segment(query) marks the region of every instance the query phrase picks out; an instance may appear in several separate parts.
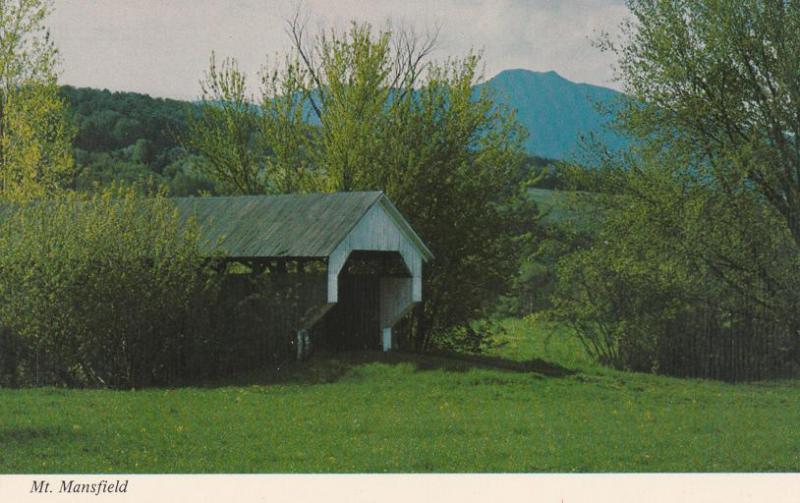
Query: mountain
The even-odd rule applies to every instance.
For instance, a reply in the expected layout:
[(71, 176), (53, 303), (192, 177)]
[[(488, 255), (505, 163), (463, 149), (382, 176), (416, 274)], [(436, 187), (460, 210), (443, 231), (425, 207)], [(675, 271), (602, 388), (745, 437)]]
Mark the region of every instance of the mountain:
[(597, 139), (613, 150), (622, 149), (628, 144), (626, 139), (608, 130), (609, 115), (600, 112), (596, 105), (600, 105), (601, 109), (615, 109), (626, 95), (607, 88), (586, 84), (573, 83), (553, 71), (543, 72), (516, 69), (503, 71), (476, 88), (488, 87), (495, 92), (497, 101), (517, 110), (518, 120), (530, 131), (525, 147), (530, 154), (553, 159), (568, 159), (579, 153), (580, 136), (594, 134)]

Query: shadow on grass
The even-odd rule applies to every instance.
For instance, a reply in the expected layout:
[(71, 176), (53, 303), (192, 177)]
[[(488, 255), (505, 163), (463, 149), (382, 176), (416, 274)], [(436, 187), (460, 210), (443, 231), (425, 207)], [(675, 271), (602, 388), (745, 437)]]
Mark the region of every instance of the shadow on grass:
[(0, 446), (10, 446), (14, 444), (31, 444), (42, 443), (63, 442), (66, 437), (75, 437), (79, 433), (69, 431), (55, 427), (20, 427), (16, 428), (8, 428), (0, 429)]
[(306, 362), (294, 362), (256, 371), (240, 373), (231, 377), (214, 379), (199, 385), (203, 387), (212, 387), (285, 384), (320, 384), (336, 382), (357, 367), (375, 363), (387, 365), (412, 365), (417, 372), (429, 371), (467, 372), (473, 369), (486, 369), (529, 374), (544, 378), (559, 378), (576, 374), (576, 371), (536, 358), (525, 361), (517, 361), (494, 356), (453, 353), (422, 354), (399, 351), (388, 352), (366, 351), (319, 352)]
[(491, 369), (521, 373), (534, 373), (546, 377), (563, 377), (576, 374), (574, 370), (538, 358), (534, 358), (526, 361), (518, 361), (495, 356), (451, 353), (432, 354), (430, 358), (421, 358), (416, 367), (420, 370), (442, 369), (448, 371), (462, 372), (475, 368)]

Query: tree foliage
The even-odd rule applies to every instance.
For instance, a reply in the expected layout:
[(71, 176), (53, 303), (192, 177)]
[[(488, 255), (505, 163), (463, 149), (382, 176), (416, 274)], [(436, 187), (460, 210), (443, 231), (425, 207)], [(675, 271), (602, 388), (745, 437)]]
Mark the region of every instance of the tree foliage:
[(74, 133), (70, 124), (65, 104), (59, 95), (56, 83), (57, 52), (44, 26), (44, 21), (51, 7), (47, 0), (4, 0), (0, 5), (0, 194), (5, 199), (22, 200), (40, 197), (56, 190), (69, 182), (73, 167), (71, 143)]
[(247, 92), (245, 75), (239, 70), (235, 60), (225, 59), (219, 66), (213, 53), (206, 76), (201, 82), (202, 106), (197, 118), (191, 112), (188, 117), (188, 131), (183, 137), (184, 145), (202, 155), (205, 161), (201, 166), (209, 175), (220, 182), (226, 192), (242, 194), (263, 193), (265, 180), (259, 150), (253, 146), (255, 129), (258, 122), (258, 114)]
[(742, 191), (755, 191), (781, 216), (796, 243), (800, 244), (800, 87), (800, 4), (794, 1), (740, 0), (714, 0), (709, 2), (632, 0), (628, 5), (635, 18), (626, 27), (626, 36), (621, 45), (606, 41), (605, 47), (615, 51), (619, 58), (619, 72), (634, 103), (644, 103), (648, 106), (630, 105), (622, 117), (625, 127), (639, 137), (649, 139), (648, 150), (662, 161), (680, 151), (679, 163), (668, 163), (684, 173), (691, 169), (696, 179), (706, 178), (731, 197)]
[[(583, 177), (583, 184), (605, 194), (606, 220), (591, 246), (561, 261), (557, 310), (574, 324), (592, 351), (607, 363), (644, 370), (688, 371), (674, 361), (676, 348), (697, 342), (708, 345), (717, 360), (722, 348), (734, 345), (751, 358), (743, 367), (762, 357), (771, 359), (770, 370), (777, 370), (788, 361), (800, 362), (797, 310), (800, 300), (793, 285), (800, 277), (797, 218), (800, 175), (797, 138), (799, 101), (797, 72), (800, 67), (799, 6), (794, 2), (716, 0), (708, 2), (632, 0), (627, 3), (634, 17), (624, 28), (622, 41), (604, 40), (602, 46), (618, 55), (620, 76), (631, 99), (619, 115), (619, 127), (637, 140), (633, 149), (623, 156), (601, 155), (600, 176)], [(745, 339), (758, 342), (761, 349), (744, 349)], [(733, 368), (733, 378), (743, 373)]]
[(167, 198), (160, 196), (144, 199), (131, 189), (112, 189), (90, 197), (68, 196), (52, 200), (4, 206), (4, 217), (0, 222), (0, 330), (9, 350), (3, 354), (0, 376), (5, 384), (55, 384), (130, 387), (166, 382), (189, 338), (200, 332), (191, 330), (192, 310), (213, 278), (205, 268), (206, 259), (200, 255), (198, 230), (189, 222), (183, 223)]
[(82, 192), (93, 192), (120, 182), (129, 186), (147, 186), (151, 184), (165, 187), (172, 196), (185, 196), (216, 192), (215, 184), (209, 180), (201, 167), (201, 158), (186, 151), (179, 140), (186, 132), (187, 115), (199, 113), (195, 103), (153, 97), (136, 93), (61, 86), (60, 93), (69, 105), (76, 131), (73, 147), (76, 171), (73, 188)]
[[(310, 38), (296, 17), (288, 27), (294, 49), (275, 66), (263, 71), (259, 108), (246, 99), (245, 78), (230, 59), (216, 72), (213, 55), (204, 85), (205, 122), (197, 121), (189, 131), (189, 143), (210, 165), (209, 173), (236, 193), (320, 190), (327, 191), (383, 190), (397, 205), (437, 256), (426, 270), (424, 304), (415, 317), (410, 344), (426, 348), (432, 335), (479, 316), (507, 286), (516, 269), (520, 240), (527, 238), (535, 211), (523, 202), (519, 175), (526, 161), (522, 145), (525, 133), (510, 112), (497, 105), (487, 89), (476, 92), (472, 88), (480, 79), (478, 54), (437, 62), (429, 57), (435, 45), (435, 35), (423, 37), (408, 31), (375, 30), (368, 24), (353, 23), (344, 31), (328, 30)], [(254, 133), (248, 137), (228, 133), (245, 129), (251, 122), (258, 122)], [(215, 151), (238, 152), (225, 158), (247, 160), (227, 163)], [(236, 184), (237, 179), (253, 180), (252, 184)]]

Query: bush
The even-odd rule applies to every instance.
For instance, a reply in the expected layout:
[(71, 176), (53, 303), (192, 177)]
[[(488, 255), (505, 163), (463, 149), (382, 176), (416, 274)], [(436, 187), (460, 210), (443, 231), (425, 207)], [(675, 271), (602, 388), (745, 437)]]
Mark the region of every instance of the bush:
[(795, 286), (800, 274), (800, 262), (787, 228), (749, 192), (740, 193), (737, 199), (707, 187), (687, 187), (659, 168), (619, 174), (627, 189), (625, 193), (607, 196), (603, 202), (605, 218), (591, 243), (559, 260), (553, 312), (557, 318), (570, 323), (588, 350), (599, 362), (619, 368), (676, 375), (737, 380), (787, 376), (800, 361), (799, 315), (800, 297)]
[(461, 325), (437, 332), (432, 337), (430, 350), (437, 352), (441, 351), (474, 354), (480, 354), (493, 347), (499, 339), (505, 335), (507, 330), (499, 320), (488, 318)]
[(191, 222), (183, 222), (163, 194), (143, 200), (132, 190), (113, 189), (86, 199), (73, 196), (4, 209), (6, 218), (0, 223), (0, 328), (0, 385), (52, 384), (128, 387), (167, 383), (179, 371), (189, 338), (194, 337), (193, 347), (202, 339), (194, 330), (192, 313), (214, 300), (216, 276), (200, 252), (199, 232)]

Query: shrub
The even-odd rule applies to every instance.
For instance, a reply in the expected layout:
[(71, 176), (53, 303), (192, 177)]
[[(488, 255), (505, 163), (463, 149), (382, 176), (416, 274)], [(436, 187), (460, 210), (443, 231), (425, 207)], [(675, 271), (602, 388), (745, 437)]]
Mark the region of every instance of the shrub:
[(439, 351), (465, 353), (478, 354), (492, 348), (498, 339), (505, 335), (506, 329), (499, 320), (487, 318), (436, 332), (432, 339), (430, 349), (435, 352)]
[(192, 313), (214, 299), (216, 277), (201, 254), (198, 231), (192, 223), (183, 221), (164, 195), (143, 199), (133, 191), (115, 188), (88, 198), (70, 195), (54, 200), (4, 208), (5, 218), (0, 223), (0, 328), (0, 383), (14, 385), (45, 384), (129, 387), (166, 383), (179, 371), (189, 337), (195, 337), (193, 348), (203, 339), (192, 328)]
[(621, 174), (627, 192), (608, 196), (603, 200), (605, 218), (591, 243), (559, 260), (552, 313), (571, 324), (587, 349), (599, 362), (620, 368), (677, 375), (737, 380), (787, 376), (800, 361), (800, 319), (797, 314), (800, 300), (795, 284), (800, 275), (800, 263), (788, 231), (770, 210), (761, 207), (759, 198), (744, 192), (735, 199), (706, 187), (688, 188), (659, 168)]

